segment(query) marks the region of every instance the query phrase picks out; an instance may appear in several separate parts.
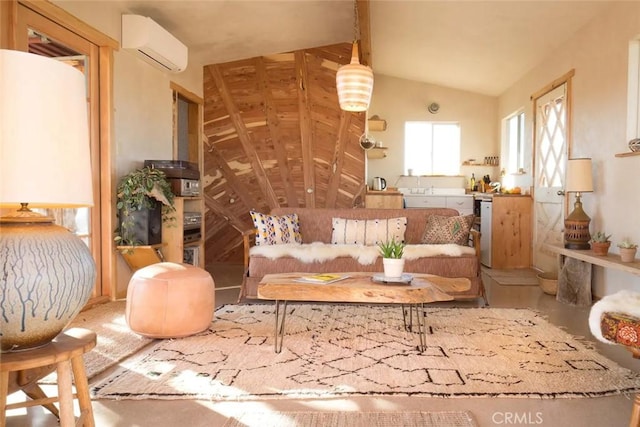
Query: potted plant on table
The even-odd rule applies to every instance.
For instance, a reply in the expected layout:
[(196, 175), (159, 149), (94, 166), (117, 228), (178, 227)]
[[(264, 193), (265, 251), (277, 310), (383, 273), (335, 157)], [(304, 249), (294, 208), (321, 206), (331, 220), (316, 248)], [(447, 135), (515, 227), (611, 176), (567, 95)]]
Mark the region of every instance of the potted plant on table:
[[(174, 202), (174, 196), (170, 184), (162, 170), (145, 167), (133, 171), (122, 177), (116, 191), (117, 200), (116, 204), (119, 220), (119, 226), (115, 233), (114, 241), (120, 246), (130, 246), (155, 244), (161, 242), (161, 226), (163, 221), (170, 221), (175, 218), (170, 216), (171, 212), (175, 211)], [(155, 241), (148, 241), (140, 236), (142, 227), (142, 235), (147, 233), (144, 223), (151, 224), (158, 229), (154, 230)]]
[(383, 258), (383, 262), (384, 274), (386, 278), (401, 278), (404, 267), (404, 260), (402, 257), (404, 252), (405, 244), (406, 243), (393, 240), (379, 243), (379, 247), (380, 253)]
[(606, 235), (606, 233), (598, 231), (592, 235), (591, 241), (591, 247), (595, 255), (606, 256), (608, 253), (611, 243), (609, 239), (612, 235)]
[(620, 256), (622, 262), (634, 262), (637, 249), (637, 244), (633, 243), (628, 239), (624, 239), (623, 241), (617, 244), (617, 245), (620, 250)]

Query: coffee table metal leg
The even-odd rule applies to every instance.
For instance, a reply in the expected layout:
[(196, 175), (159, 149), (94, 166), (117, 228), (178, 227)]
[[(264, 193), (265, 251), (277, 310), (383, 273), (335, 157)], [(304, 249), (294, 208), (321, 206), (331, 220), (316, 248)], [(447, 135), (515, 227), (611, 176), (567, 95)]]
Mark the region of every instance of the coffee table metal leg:
[(286, 313), (287, 301), (285, 300), (283, 304), (282, 316), (280, 318), (280, 312), (279, 314), (281, 300), (276, 300), (275, 305), (275, 331), (274, 335), (275, 341), (275, 352), (280, 353), (282, 349), (285, 327), (285, 319)]
[(423, 352), (426, 350), (426, 329), (427, 331), (426, 323), (424, 307), (424, 303), (418, 303), (414, 305), (415, 311), (417, 328), (417, 332), (419, 337), (419, 342), (418, 351)]

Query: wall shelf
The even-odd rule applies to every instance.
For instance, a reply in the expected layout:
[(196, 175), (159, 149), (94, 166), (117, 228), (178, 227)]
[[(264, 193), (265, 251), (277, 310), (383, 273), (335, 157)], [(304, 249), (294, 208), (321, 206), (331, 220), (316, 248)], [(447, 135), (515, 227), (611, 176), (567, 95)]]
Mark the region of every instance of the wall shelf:
[(615, 157), (627, 157), (636, 156), (640, 156), (640, 152), (624, 152), (626, 153), (621, 153), (615, 154)]
[(389, 148), (385, 147), (374, 147), (367, 151), (367, 157), (370, 159), (381, 159), (386, 157), (387, 155), (386, 150)]

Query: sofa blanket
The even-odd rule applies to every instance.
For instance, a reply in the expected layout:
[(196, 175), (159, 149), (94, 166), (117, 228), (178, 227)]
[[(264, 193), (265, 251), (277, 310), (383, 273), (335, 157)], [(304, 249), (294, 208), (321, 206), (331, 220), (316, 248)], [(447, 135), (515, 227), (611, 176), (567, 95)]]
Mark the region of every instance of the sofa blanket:
[(255, 230), (244, 234), (245, 271), (239, 300), (253, 299), (257, 298), (257, 285), (265, 274), (297, 272), (301, 273), (342, 272), (383, 272), (382, 259), (376, 245), (348, 244), (332, 244), (333, 218), (364, 220), (406, 218), (406, 229), (404, 235), (406, 246), (404, 255), (405, 263), (404, 271), (411, 273), (422, 273), (433, 274), (445, 277), (462, 277), (469, 278), (471, 282), (471, 290), (454, 294), (456, 300), (475, 299), (481, 297), (487, 302), (480, 274), (480, 233), (472, 230), (469, 245), (449, 244), (423, 244), (422, 240), (429, 217), (433, 215), (440, 217), (452, 217), (460, 215), (455, 209), (442, 208), (390, 209), (368, 209), (362, 208), (348, 209), (296, 208), (284, 207), (271, 210), (270, 214), (276, 216), (297, 214), (302, 243), (263, 245), (255, 246), (254, 239)]

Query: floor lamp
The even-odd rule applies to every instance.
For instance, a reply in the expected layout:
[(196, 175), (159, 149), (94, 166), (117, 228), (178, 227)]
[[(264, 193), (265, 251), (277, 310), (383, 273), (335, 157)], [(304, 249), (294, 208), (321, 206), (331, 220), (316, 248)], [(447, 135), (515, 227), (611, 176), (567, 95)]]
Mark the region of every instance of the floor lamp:
[(71, 66), (50, 58), (13, 50), (0, 50), (0, 208), (18, 210), (0, 218), (0, 312), (0, 348), (2, 352), (30, 349), (47, 344), (74, 318), (88, 301), (95, 283), (96, 272), (94, 260), (86, 244), (69, 230), (54, 224), (52, 219), (32, 212), (29, 208), (73, 208), (93, 206), (91, 161), (87, 111), (88, 107), (84, 74)]
[(565, 248), (587, 250), (591, 248), (589, 242), (591, 238), (589, 231), (590, 218), (584, 211), (582, 207), (581, 197), (581, 193), (589, 192), (593, 192), (592, 165), (592, 160), (589, 158), (577, 158), (567, 160), (567, 169), (565, 183), (565, 191), (570, 193), (572, 192), (576, 193), (576, 198), (573, 211), (567, 217), (564, 222), (565, 228), (564, 234)]

